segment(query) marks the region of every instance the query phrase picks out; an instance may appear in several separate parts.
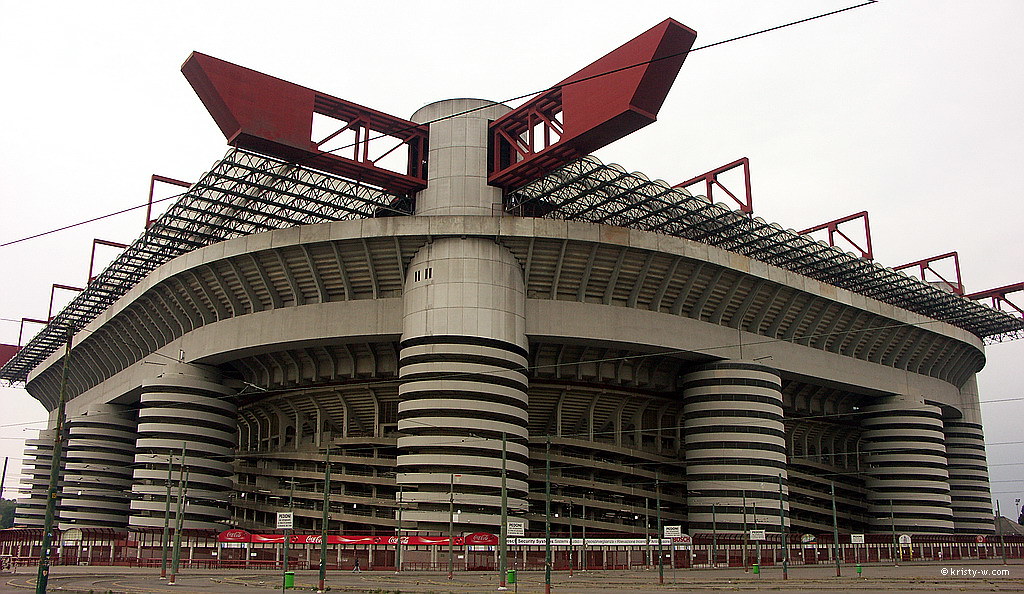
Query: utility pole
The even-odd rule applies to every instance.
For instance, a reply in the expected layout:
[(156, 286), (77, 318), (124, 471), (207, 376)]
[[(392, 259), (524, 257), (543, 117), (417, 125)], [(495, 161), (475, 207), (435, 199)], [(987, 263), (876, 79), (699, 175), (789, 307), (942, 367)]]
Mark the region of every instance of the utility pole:
[(321, 537), (321, 544), (319, 574), (318, 592), (322, 594), (326, 591), (325, 584), (327, 560), (329, 509), (331, 486), (331, 477), (330, 448), (328, 447), (326, 452), (325, 461), (325, 471), (324, 490), (322, 506)]
[(183, 458), (179, 475), (179, 485), (173, 550), (171, 572), (167, 585), (175, 585), (176, 576), (178, 572), (180, 560), (181, 534), (183, 529), (183, 519), (185, 503), (185, 494), (187, 491), (189, 468), (184, 465), (184, 460)]
[(568, 551), (569, 569), (569, 576), (572, 577), (573, 575), (574, 552), (573, 537), (572, 508), (572, 500), (567, 498), (569, 534), (569, 547)]
[[(283, 550), (283, 566), (281, 588), (282, 593), (285, 591), (287, 578), (289, 555), (289, 551), (291, 528), (286, 528), (284, 533)], [(288, 507), (292, 520), (292, 525), (294, 525), (293, 504), (293, 497), (294, 493), (295, 479), (290, 479), (290, 487)]]
[(841, 578), (840, 557), (839, 559), (840, 551), (838, 540), (837, 510), (836, 505), (834, 481), (831, 481), (831, 497), (832, 509), (833, 529), (834, 551), (836, 570), (836, 576)]
[(786, 530), (784, 504), (783, 481), (782, 474), (778, 473), (779, 485), (779, 507), (780, 525), (782, 541), (783, 565), (783, 579), (788, 581), (788, 535)]
[(656, 471), (656, 480), (655, 484), (656, 490), (657, 526), (657, 532), (658, 546), (657, 548), (659, 561), (658, 565), (659, 573), (659, 585), (664, 585), (664, 570), (662, 544), (662, 530), (663, 532), (661, 515), (660, 492), (660, 479), (658, 474)]
[(547, 435), (545, 449), (545, 536), (546, 549), (545, 564), (545, 594), (550, 594), (551, 588), (551, 575), (552, 557), (550, 531), (551, 509), (551, 494), (550, 485), (551, 481), (550, 446), (550, 436)]
[[(166, 579), (167, 569), (169, 538), (170, 502), (171, 496), (173, 461), (173, 452), (168, 452), (168, 467), (166, 485), (164, 525), (162, 535), (162, 549), (161, 572), (160, 579)], [(183, 442), (181, 463), (183, 466), (185, 458), (187, 443)]]
[[(756, 540), (755, 543), (756, 555), (756, 559), (757, 565), (760, 572), (761, 560), (761, 540)], [(758, 530), (758, 522), (756, 500), (753, 504), (753, 518), (754, 530)]]
[(1004, 565), (1007, 565), (1007, 561), (1005, 545), (1005, 535), (1001, 519), (1002, 519), (999, 500), (997, 498), (996, 503), (996, 511), (997, 519), (996, 517), (997, 526), (999, 530), (1001, 554)]
[(581, 558), (581, 571), (587, 571), (587, 555), (586, 520), (586, 500), (585, 496), (582, 502), (581, 519), (582, 540), (581, 545), (582, 545)]
[(402, 517), (404, 498), (404, 485), (399, 485), (398, 500), (398, 510), (397, 517), (398, 521), (396, 551), (396, 574), (401, 573), (402, 561)]
[(44, 522), (44, 535), (37, 574), (36, 589), (36, 594), (45, 594), (47, 587), (50, 563), (50, 548), (52, 547), (58, 487), (62, 455), (63, 437), (66, 412), (66, 390), (72, 351), (73, 329), (69, 326), (67, 330), (67, 339), (58, 397), (57, 420), (54, 432), (54, 445), (51, 460), (50, 476), (47, 494), (47, 504)]
[(3, 496), (4, 485), (6, 481), (6, 476), (9, 458), (10, 457), (4, 456), (4, 463), (3, 468), (2, 475), (0, 475), (0, 500)]
[(449, 531), (448, 554), (448, 579), (453, 581), (454, 561), (454, 554), (453, 550), (454, 536), (454, 472), (450, 476), (449, 509)]
[(742, 493), (743, 521), (743, 530), (744, 534), (743, 541), (743, 563), (744, 573), (748, 572), (748, 541), (747, 508), (745, 490), (743, 488)]
[(893, 546), (893, 559), (895, 568), (899, 566), (898, 557), (900, 554), (896, 532), (894, 517), (894, 510), (893, 501), (890, 497), (890, 515)]
[(716, 510), (717, 502), (712, 502), (712, 524), (713, 530), (712, 553), (712, 558), (711, 563), (712, 569), (717, 569), (717, 527)]
[(499, 590), (507, 590), (506, 580), (507, 564), (507, 493), (507, 433), (502, 431), (501, 435), (502, 441), (501, 474), (501, 506), (499, 538)]

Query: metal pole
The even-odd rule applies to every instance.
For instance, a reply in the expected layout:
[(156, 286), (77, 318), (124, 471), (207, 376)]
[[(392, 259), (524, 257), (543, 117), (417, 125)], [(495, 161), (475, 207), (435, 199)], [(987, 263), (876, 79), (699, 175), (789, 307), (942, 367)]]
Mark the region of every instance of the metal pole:
[(396, 555), (396, 574), (401, 573), (402, 563), (402, 516), (404, 500), (404, 485), (399, 485), (398, 510), (398, 523), (397, 532)]
[(664, 585), (664, 573), (662, 543), (662, 522), (661, 515), (660, 492), (660, 480), (656, 472), (656, 498), (657, 520), (658, 555), (659, 561), (658, 565), (659, 571), (659, 584)]
[(450, 474), (449, 511), (449, 531), (448, 554), (448, 574), (447, 576), (449, 580), (453, 580), (454, 560), (453, 546), (454, 538), (454, 473)]
[(507, 463), (507, 433), (501, 432), (502, 444), (501, 471), (501, 514), (499, 536), (499, 590), (507, 590), (506, 580), (507, 564)]
[(1005, 535), (1001, 520), (1002, 516), (1001, 515), (999, 499), (996, 499), (996, 511), (997, 519), (996, 517), (997, 526), (999, 530), (1001, 554), (1004, 565), (1007, 565), (1007, 559), (1005, 547)]
[(649, 501), (648, 497), (644, 497), (645, 505), (644, 513), (645, 521), (644, 525), (645, 541), (645, 568), (650, 569), (652, 562), (652, 554), (650, 538), (649, 523)]
[[(756, 561), (759, 569), (761, 564), (761, 540), (755, 541), (756, 557)], [(753, 519), (754, 529), (758, 531), (758, 523), (756, 501), (752, 504), (753, 506)]]
[(176, 575), (179, 569), (180, 557), (181, 535), (183, 528), (183, 520), (185, 501), (185, 495), (187, 488), (189, 468), (184, 465), (184, 460), (183, 458), (179, 473), (179, 484), (176, 514), (174, 539), (171, 571), (168, 585), (175, 585)]
[(569, 576), (573, 577), (573, 568), (574, 558), (573, 554), (574, 550), (573, 541), (572, 506), (572, 500), (567, 500), (568, 508), (569, 541), (568, 557), (569, 561)]
[(840, 552), (838, 540), (837, 507), (836, 509), (835, 488), (834, 481), (831, 481), (831, 493), (833, 528), (834, 551), (836, 570), (836, 576), (841, 578), (840, 557), (839, 559)]
[(743, 520), (743, 530), (744, 534), (743, 541), (743, 563), (744, 573), (748, 572), (747, 556), (748, 544), (747, 508), (745, 492), (745, 488), (742, 492)]
[(51, 460), (51, 469), (47, 494), (47, 504), (44, 523), (44, 535), (37, 574), (36, 589), (36, 594), (46, 594), (50, 563), (50, 549), (52, 545), (55, 518), (60, 466), (62, 455), (63, 436), (66, 410), (66, 389), (71, 358), (73, 332), (70, 326), (67, 330), (67, 340), (59, 390), (57, 411), (58, 415), (54, 433), (54, 445)]
[(545, 564), (545, 593), (550, 594), (551, 588), (551, 573), (552, 557), (550, 531), (551, 509), (550, 472), (551, 468), (550, 459), (550, 436), (547, 436), (545, 450), (545, 544), (546, 549)]
[[(287, 528), (285, 530), (283, 544), (283, 558), (281, 590), (283, 593), (286, 588), (286, 578), (288, 570), (289, 550), (291, 529)], [(294, 525), (293, 504), (293, 500), (295, 480), (291, 478), (290, 482), (289, 503), (288, 508), (292, 518), (292, 522)]]
[[(166, 579), (167, 569), (167, 559), (169, 543), (169, 529), (170, 509), (171, 489), (173, 481), (172, 475), (173, 467), (173, 452), (168, 452), (168, 471), (166, 484), (164, 525), (162, 535), (162, 551), (161, 572), (160, 579)], [(185, 458), (187, 442), (183, 442), (181, 463), (183, 464)]]
[(8, 465), (9, 457), (5, 456), (4, 459), (4, 464), (3, 468), (2, 475), (0, 475), (0, 499), (4, 498), (3, 497), (3, 488), (6, 481), (6, 474)]
[(712, 553), (711, 568), (717, 568), (717, 528), (716, 509), (717, 503), (713, 502), (712, 505), (712, 518), (713, 530)]
[(331, 486), (331, 478), (330, 447), (327, 448), (325, 460), (325, 471), (324, 490), (322, 506), (321, 539), (318, 593), (326, 592), (325, 584), (327, 560), (328, 529), (329, 517), (329, 509)]
[(894, 566), (898, 568), (899, 564), (897, 557), (900, 554), (897, 540), (894, 516), (893, 500), (890, 498), (890, 513), (892, 537), (894, 550), (893, 551), (893, 556)]
[(780, 525), (782, 541), (783, 565), (783, 579), (788, 581), (788, 536), (786, 531), (784, 505), (783, 482), (782, 474), (778, 473), (779, 485), (779, 505)]
[(582, 524), (581, 528), (582, 532), (582, 539), (581, 546), (582, 544), (581, 557), (581, 571), (586, 571), (587, 567), (587, 555), (586, 546), (587, 542), (586, 533), (586, 499), (584, 498), (582, 503), (581, 520)]

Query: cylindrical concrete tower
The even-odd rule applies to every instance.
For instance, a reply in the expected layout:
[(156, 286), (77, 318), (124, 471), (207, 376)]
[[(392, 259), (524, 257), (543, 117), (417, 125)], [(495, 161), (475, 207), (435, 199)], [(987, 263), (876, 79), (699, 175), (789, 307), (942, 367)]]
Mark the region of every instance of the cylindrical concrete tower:
[(687, 500), (690, 531), (711, 530), (714, 523), (719, 530), (742, 530), (744, 514), (743, 500), (746, 499), (747, 518), (752, 518), (756, 509), (759, 514), (778, 513), (781, 495), (789, 526), (786, 450), (780, 377), (774, 369), (749, 361), (724, 361), (706, 365), (685, 376), (683, 383), (684, 425), (687, 467)]
[[(509, 509), (525, 509), (528, 470), (527, 341), (525, 334), (525, 290), (521, 268), (508, 250), (485, 238), (446, 238), (429, 243), (417, 253), (407, 271), (401, 348), (398, 428), (404, 436), (398, 439), (398, 483), (405, 486), (403, 503), (418, 505), (404, 514), (421, 529), (447, 530), (451, 508), (460, 531), (485, 527), (493, 530), (500, 522), (501, 452), (503, 434), (506, 438)], [(431, 124), (428, 188), (417, 195), (417, 214), (464, 214), (491, 215), (493, 206), (501, 207), (501, 190), (486, 185), (487, 120), (507, 111), (501, 105)], [(479, 100), (450, 100), (426, 106), (413, 117), (418, 122), (490, 104)]]
[(28, 495), (18, 501), (15, 520), (15, 526), (22, 527), (43, 528), (47, 502), (47, 494), (53, 457), (54, 429), (39, 430), (36, 438), (26, 440), (26, 446), (24, 451), (25, 467), (22, 485), (28, 491)]
[(129, 495), (132, 483), (132, 465), (134, 459), (137, 419), (119, 406), (104, 406), (86, 411), (67, 422), (68, 442), (64, 451), (65, 466), (60, 523), (60, 529), (91, 527), (121, 528), (127, 524), (129, 512)]
[(953, 531), (949, 478), (947, 471), (945, 437), (939, 408), (911, 398), (895, 396), (883, 398), (862, 410), (867, 415), (862, 421), (867, 470), (866, 486), (869, 505), (869, 521), (874, 530), (883, 531), (895, 525), (895, 530), (914, 533), (947, 533)]
[(169, 364), (160, 376), (142, 387), (136, 449), (133, 494), (129, 524), (134, 527), (163, 527), (168, 463), (173, 462), (171, 498), (171, 514), (175, 511), (182, 447), (186, 449), (184, 464), (188, 468), (187, 505), (183, 524), (185, 528), (221, 529), (230, 516), (227, 498), (232, 488), (232, 466), (236, 433), (236, 406), (226, 399), (233, 394), (233, 390), (222, 385), (216, 371), (196, 365)]

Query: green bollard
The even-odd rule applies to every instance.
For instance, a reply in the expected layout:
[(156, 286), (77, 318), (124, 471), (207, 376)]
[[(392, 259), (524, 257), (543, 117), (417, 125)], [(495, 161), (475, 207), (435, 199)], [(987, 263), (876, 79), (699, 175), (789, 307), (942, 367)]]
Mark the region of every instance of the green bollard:
[(856, 566), (856, 572), (858, 575), (859, 577), (862, 573), (862, 566), (859, 562)]
[(760, 571), (759, 565), (757, 564), (753, 564), (753, 574), (758, 575), (759, 575)]
[(516, 584), (517, 580), (517, 573), (515, 569), (509, 569), (506, 576), (507, 580), (506, 579), (507, 583), (512, 584)]
[(289, 571), (284, 573), (284, 588), (289, 589), (293, 589), (295, 581), (295, 572)]

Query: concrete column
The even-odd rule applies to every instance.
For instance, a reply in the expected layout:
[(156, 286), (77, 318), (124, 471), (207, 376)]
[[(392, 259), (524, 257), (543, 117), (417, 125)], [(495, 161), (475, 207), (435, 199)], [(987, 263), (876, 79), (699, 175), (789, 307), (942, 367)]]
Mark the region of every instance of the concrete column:
[(502, 189), (487, 185), (488, 123), (509, 112), (509, 107), (478, 99), (454, 99), (433, 103), (418, 110), (410, 120), (421, 123), (476, 109), (470, 113), (431, 123), (429, 127), (428, 172), (428, 186), (416, 195), (416, 215), (472, 215), (495, 216), (501, 214)]
[(889, 531), (894, 520), (897, 532), (949, 533), (954, 529), (941, 410), (919, 399), (901, 396), (883, 397), (861, 410), (867, 415), (862, 420), (865, 460), (869, 520), (873, 531)]
[(779, 509), (779, 475), (782, 474), (782, 492), (786, 513), (786, 525), (789, 526), (786, 444), (783, 420), (781, 381), (777, 372), (769, 367), (748, 361), (725, 361), (705, 365), (685, 376), (683, 384), (684, 427), (686, 450), (689, 531), (711, 531), (714, 523), (719, 531), (737, 531), (743, 528), (743, 498), (746, 491), (747, 517), (752, 519), (755, 507), (762, 515)]
[(122, 529), (128, 523), (129, 509), (129, 494), (132, 483), (132, 472), (137, 434), (137, 421), (134, 413), (116, 405), (97, 406), (75, 416), (67, 422), (68, 439), (64, 454), (65, 462), (64, 481), (59, 529), (64, 530), (72, 528), (96, 527)]
[[(36, 438), (27, 439), (24, 451), (25, 473), (26, 477), (22, 479), (23, 490), (29, 491), (27, 497), (19, 498), (17, 503), (14, 526), (20, 527), (43, 528), (47, 503), (47, 496), (53, 453), (54, 429), (39, 430)], [(58, 502), (57, 512), (59, 520), (60, 506)]]
[(185, 528), (221, 530), (231, 515), (227, 500), (232, 488), (232, 464), (236, 434), (236, 407), (228, 399), (234, 392), (220, 383), (220, 375), (215, 369), (197, 365), (168, 364), (159, 376), (142, 387), (133, 482), (130, 527), (163, 527), (164, 517), (168, 456), (174, 461), (171, 514), (175, 514), (178, 482), (178, 470), (183, 442), (186, 446), (185, 464), (189, 469), (189, 482), (186, 496), (187, 506), (183, 524)]

